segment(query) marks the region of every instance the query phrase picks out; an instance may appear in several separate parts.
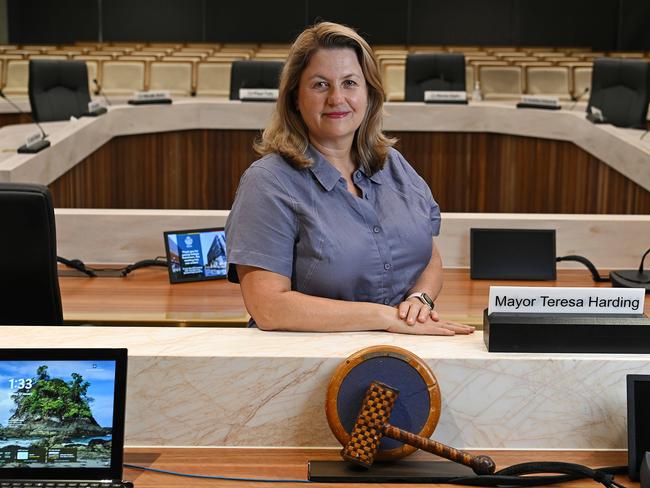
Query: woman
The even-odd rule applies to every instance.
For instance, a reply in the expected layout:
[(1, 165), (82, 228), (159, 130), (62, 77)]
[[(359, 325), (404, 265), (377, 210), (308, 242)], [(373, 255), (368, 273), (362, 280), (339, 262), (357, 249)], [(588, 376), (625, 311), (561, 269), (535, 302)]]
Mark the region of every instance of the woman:
[(440, 320), (432, 305), (442, 286), (442, 263), (432, 238), (439, 233), (440, 213), (427, 185), (392, 146), (394, 142), (381, 132), (383, 91), (377, 63), (368, 44), (352, 29), (334, 23), (321, 23), (305, 30), (293, 44), (281, 77), (277, 106), (272, 120), (255, 149), (263, 156), (243, 174), (226, 228), (230, 281), (239, 281), (246, 306), (259, 329), (321, 331), (385, 330), (398, 333), (450, 335), (471, 333), (474, 328)]

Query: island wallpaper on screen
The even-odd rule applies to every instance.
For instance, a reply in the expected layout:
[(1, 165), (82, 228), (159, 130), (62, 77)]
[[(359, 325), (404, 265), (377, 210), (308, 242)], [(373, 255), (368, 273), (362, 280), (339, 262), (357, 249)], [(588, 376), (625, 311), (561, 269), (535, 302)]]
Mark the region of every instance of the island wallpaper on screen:
[(104, 468), (110, 466), (112, 442), (115, 363), (111, 361), (77, 361), (73, 362), (43, 361), (1, 361), (0, 366), (0, 468), (62, 468), (85, 467)]

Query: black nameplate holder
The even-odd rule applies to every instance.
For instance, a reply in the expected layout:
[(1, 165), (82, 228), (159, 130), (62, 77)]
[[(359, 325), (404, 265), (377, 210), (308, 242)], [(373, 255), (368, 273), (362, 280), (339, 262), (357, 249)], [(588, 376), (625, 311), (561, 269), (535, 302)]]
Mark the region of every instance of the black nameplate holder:
[(486, 308), (484, 314), (484, 341), (489, 352), (561, 353), (604, 353), (650, 354), (650, 319), (642, 314), (578, 314), (510, 313), (496, 312), (488, 315)]

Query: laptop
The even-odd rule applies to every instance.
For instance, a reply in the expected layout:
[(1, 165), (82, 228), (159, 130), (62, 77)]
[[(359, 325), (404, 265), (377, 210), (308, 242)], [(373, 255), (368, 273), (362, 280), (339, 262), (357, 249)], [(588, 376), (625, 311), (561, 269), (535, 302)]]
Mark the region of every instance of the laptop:
[(61, 488), (133, 488), (133, 483), (122, 481), (127, 359), (127, 349), (0, 349), (0, 487)]

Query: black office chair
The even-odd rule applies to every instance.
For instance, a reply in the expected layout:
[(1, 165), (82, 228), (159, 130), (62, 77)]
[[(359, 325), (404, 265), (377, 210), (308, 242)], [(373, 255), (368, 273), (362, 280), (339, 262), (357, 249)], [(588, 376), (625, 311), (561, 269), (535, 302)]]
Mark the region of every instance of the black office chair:
[(0, 183), (0, 228), (3, 234), (0, 243), (0, 325), (61, 325), (63, 321), (62, 307), (57, 272), (56, 237), (54, 212), (50, 195), (46, 187), (34, 184)]
[(90, 99), (87, 68), (84, 61), (76, 60), (61, 60), (39, 59), (29, 61), (29, 79), (28, 84), (30, 104), (34, 119), (39, 122), (61, 120), (68, 120), (71, 116), (78, 117), (88, 112), (88, 105)]
[(595, 60), (592, 73), (591, 91), (587, 109), (587, 114), (592, 114), (594, 106), (602, 112), (603, 122), (622, 127), (645, 128), (646, 119), (650, 100), (650, 63), (644, 61), (615, 58), (600, 58)]
[(406, 59), (405, 82), (405, 101), (424, 101), (424, 91), (466, 91), (465, 64), (464, 54), (409, 54)]
[(239, 88), (254, 88), (277, 89), (279, 85), (280, 76), (284, 63), (280, 61), (241, 60), (232, 62), (230, 86), (230, 100), (239, 100)]

